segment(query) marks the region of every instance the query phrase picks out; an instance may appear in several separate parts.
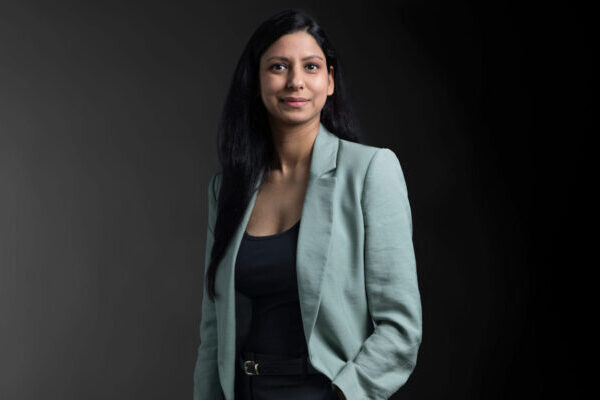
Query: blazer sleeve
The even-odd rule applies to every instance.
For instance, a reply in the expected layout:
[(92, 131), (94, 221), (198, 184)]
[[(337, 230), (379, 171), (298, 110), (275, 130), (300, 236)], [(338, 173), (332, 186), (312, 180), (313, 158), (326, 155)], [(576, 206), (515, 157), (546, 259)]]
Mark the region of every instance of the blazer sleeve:
[(399, 161), (394, 152), (386, 148), (379, 148), (373, 156), (366, 171), (361, 202), (365, 228), (364, 245), (364, 269), (368, 308), (375, 325), (374, 331), (363, 343), (357, 355), (345, 365), (332, 381), (332, 387), (338, 386), (348, 400), (388, 399), (406, 382), (415, 367), (422, 334), (422, 314), (412, 237), (412, 226), (411, 213), (405, 180)]
[(214, 237), (213, 233), (216, 218), (217, 192), (216, 185), (217, 173), (210, 179), (208, 194), (208, 219), (206, 241), (204, 275), (204, 287), (202, 299), (202, 306), (200, 328), (200, 344), (198, 348), (197, 358), (193, 374), (194, 381), (193, 394), (193, 400), (222, 400), (224, 398), (219, 380), (217, 354), (217, 339), (215, 307), (214, 303), (208, 296), (206, 285), (206, 272), (208, 268)]

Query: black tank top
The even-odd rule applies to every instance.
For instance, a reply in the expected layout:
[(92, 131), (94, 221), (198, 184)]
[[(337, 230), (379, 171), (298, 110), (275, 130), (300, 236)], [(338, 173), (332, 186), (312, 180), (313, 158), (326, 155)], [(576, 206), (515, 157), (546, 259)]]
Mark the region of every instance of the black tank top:
[(298, 233), (300, 224), (300, 219), (295, 225), (283, 232), (266, 236), (252, 236), (244, 232), (236, 260), (235, 280), (236, 290), (250, 298), (252, 303), (252, 315), (251, 326), (243, 344), (242, 351), (253, 351), (257, 353), (278, 355), (293, 358), (307, 355), (306, 340), (303, 332), (296, 273), (296, 253)]

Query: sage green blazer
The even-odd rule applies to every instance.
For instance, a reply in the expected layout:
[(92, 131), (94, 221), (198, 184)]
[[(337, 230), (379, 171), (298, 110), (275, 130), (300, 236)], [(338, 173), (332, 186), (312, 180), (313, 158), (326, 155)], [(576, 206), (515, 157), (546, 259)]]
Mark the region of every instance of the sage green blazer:
[[(341, 139), (330, 132), (321, 124), (312, 149), (309, 181), (303, 205), (297, 245), (297, 278), (303, 328), (312, 365), (338, 386), (349, 400), (387, 400), (406, 382), (415, 367), (422, 336), (422, 313), (412, 236), (412, 218), (404, 175), (397, 157), (390, 149), (364, 145)], [(251, 310), (248, 300), (241, 298), (234, 285), (234, 266), (239, 246), (257, 197), (255, 190), (244, 216), (218, 268), (215, 280), (217, 298), (213, 304), (204, 291), (200, 327), (200, 342), (194, 372), (194, 400), (234, 400), (236, 353), (239, 349), (240, 333), (249, 322)], [(207, 269), (212, 244), (221, 174), (217, 173), (210, 180), (208, 194), (208, 225), (206, 242), (205, 273)]]

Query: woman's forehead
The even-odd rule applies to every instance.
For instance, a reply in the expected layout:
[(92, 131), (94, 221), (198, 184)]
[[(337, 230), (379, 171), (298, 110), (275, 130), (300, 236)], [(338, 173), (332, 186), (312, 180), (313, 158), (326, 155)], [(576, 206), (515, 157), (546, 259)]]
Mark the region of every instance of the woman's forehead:
[(304, 59), (316, 56), (323, 59), (324, 54), (317, 42), (311, 35), (304, 32), (296, 32), (296, 33), (284, 35), (267, 48), (262, 57), (263, 60), (268, 60), (273, 57), (277, 57), (289, 60), (292, 59)]

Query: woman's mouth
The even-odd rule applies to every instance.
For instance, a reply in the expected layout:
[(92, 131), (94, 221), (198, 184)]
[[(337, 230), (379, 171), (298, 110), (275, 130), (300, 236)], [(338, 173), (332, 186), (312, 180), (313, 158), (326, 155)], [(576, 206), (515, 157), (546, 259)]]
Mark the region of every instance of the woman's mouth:
[(285, 104), (291, 107), (301, 107), (308, 103), (308, 99), (300, 98), (294, 98), (288, 97), (290, 98), (284, 98), (283, 100), (284, 104)]

